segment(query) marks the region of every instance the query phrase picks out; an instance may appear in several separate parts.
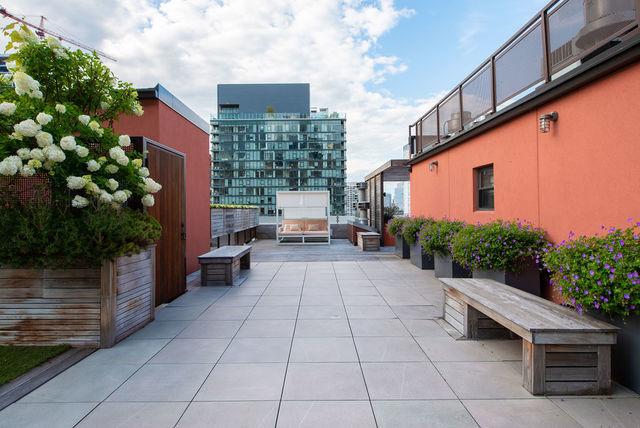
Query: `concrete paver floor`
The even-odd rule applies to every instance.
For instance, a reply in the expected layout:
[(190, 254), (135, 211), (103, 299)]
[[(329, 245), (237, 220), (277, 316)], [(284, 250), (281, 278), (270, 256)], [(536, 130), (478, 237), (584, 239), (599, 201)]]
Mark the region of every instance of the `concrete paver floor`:
[[(509, 427), (640, 427), (640, 397), (619, 386), (612, 397), (534, 397), (521, 387), (520, 341), (469, 341), (452, 339), (437, 319), (442, 310), (442, 291), (431, 271), (422, 271), (388, 253), (362, 255), (357, 248), (338, 241), (327, 247), (288, 247), (273, 253), (274, 242), (257, 242), (247, 281), (240, 287), (192, 287), (189, 292), (158, 310), (155, 321), (111, 349), (99, 350), (0, 413), (0, 427), (273, 427)], [(334, 245), (343, 258), (330, 254)]]

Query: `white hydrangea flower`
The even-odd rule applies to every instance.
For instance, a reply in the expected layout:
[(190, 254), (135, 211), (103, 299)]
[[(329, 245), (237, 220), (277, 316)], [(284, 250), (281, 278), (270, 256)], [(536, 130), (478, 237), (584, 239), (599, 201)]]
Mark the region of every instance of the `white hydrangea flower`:
[(150, 207), (154, 205), (155, 203), (154, 196), (150, 194), (147, 194), (143, 196), (141, 200), (142, 204), (146, 207)]
[(90, 116), (86, 115), (80, 115), (79, 114), (78, 119), (82, 124), (86, 126), (90, 121)]
[(94, 160), (91, 160), (87, 162), (87, 167), (88, 171), (93, 172), (94, 172), (98, 171), (101, 167), (101, 166), (98, 162)]
[(21, 170), (22, 166), (22, 160), (17, 156), (9, 156), (0, 162), (0, 175), (11, 176), (15, 175), (19, 171)]
[(17, 108), (15, 104), (10, 102), (4, 102), (0, 103), (0, 114), (4, 115), (5, 116), (9, 116), (14, 114)]
[(41, 131), (35, 136), (38, 146), (42, 148), (43, 148), (52, 144), (53, 144), (53, 136), (49, 133), (42, 131)]
[(43, 148), (43, 153), (45, 157), (48, 161), (55, 162), (63, 162), (66, 158), (65, 153), (56, 145), (52, 144)]
[(101, 134), (103, 131), (100, 125), (97, 121), (94, 120), (89, 122), (88, 127), (93, 131), (99, 134)]
[(23, 140), (23, 136), (15, 131), (9, 135), (9, 138), (15, 140), (21, 141)]
[(149, 177), (150, 173), (147, 167), (142, 167), (138, 170), (138, 174), (142, 177)]
[(61, 49), (63, 48), (60, 42), (57, 38), (51, 37), (50, 36), (46, 38), (46, 42), (49, 48), (54, 49)]
[(77, 145), (75, 150), (77, 155), (82, 158), (87, 157), (89, 154), (89, 149), (83, 146)]
[(85, 189), (87, 193), (96, 195), (100, 193), (101, 191), (101, 189), (94, 183), (90, 181), (85, 185)]
[(32, 78), (32, 77), (21, 71), (16, 71), (13, 75), (13, 80), (15, 88), (15, 92), (19, 95), (28, 95), (35, 98), (41, 98), (43, 94), (39, 91), (40, 86), (39, 82)]
[(21, 148), (17, 150), (17, 156), (21, 158), (19, 159), (26, 160), (27, 160), (31, 158), (30, 150), (27, 148)]
[(144, 178), (143, 179), (143, 186), (142, 186), (145, 192), (150, 193), (156, 193), (162, 189), (162, 186), (151, 178), (147, 177), (146, 177)]
[(89, 200), (79, 195), (76, 195), (72, 201), (71, 203), (74, 208), (83, 208), (89, 205)]
[(142, 159), (138, 158), (134, 159), (130, 162), (137, 168), (141, 168), (142, 166)]
[(61, 104), (56, 104), (55, 109), (58, 113), (62, 114), (66, 113), (66, 109), (65, 105)]
[(30, 151), (30, 158), (33, 159), (40, 161), (44, 161), (45, 159), (44, 153), (43, 153), (42, 149), (36, 148), (35, 148)]
[(111, 194), (104, 190), (102, 190), (99, 195), (100, 202), (109, 203), (113, 202), (113, 198)]
[(128, 198), (126, 192), (122, 190), (118, 190), (113, 193), (112, 197), (115, 202), (120, 203), (120, 204), (125, 203)]
[(111, 147), (113, 148), (109, 149), (109, 155), (111, 158), (115, 160), (119, 158), (119, 157), (126, 156), (126, 155), (123, 149), (119, 147)]
[[(42, 167), (42, 161), (38, 159), (32, 159), (28, 161), (28, 166), (29, 166), (35, 169), (38, 169)], [(38, 148), (37, 150), (39, 150)]]
[(49, 123), (53, 120), (53, 116), (45, 113), (44, 112), (40, 112), (36, 117), (36, 121), (41, 125), (43, 126), (48, 124)]
[(37, 91), (34, 91), (29, 95), (33, 98), (38, 99), (42, 99), (43, 97), (43, 93), (39, 90), (35, 90)]
[(14, 125), (15, 132), (23, 136), (30, 137), (35, 137), (41, 129), (41, 125), (32, 120), (33, 119), (28, 119)]
[(20, 175), (24, 177), (29, 177), (33, 176), (36, 172), (35, 168), (29, 165), (23, 165), (20, 171)]
[(64, 136), (60, 141), (60, 147), (64, 150), (71, 151), (75, 150), (77, 145), (74, 137), (72, 136)]
[(132, 196), (132, 192), (130, 190), (126, 189), (125, 190), (124, 188), (123, 193), (124, 191), (128, 199), (129, 198)]
[(119, 146), (123, 147), (127, 147), (131, 145), (131, 140), (129, 136), (130, 135), (120, 135), (118, 141)]
[(116, 165), (110, 164), (105, 167), (105, 171), (108, 173), (113, 174), (117, 173), (119, 169)]
[(55, 163), (52, 161), (48, 160), (43, 163), (43, 167), (47, 170), (51, 170), (53, 167)]
[(106, 110), (110, 107), (110, 103), (109, 103), (105, 101), (101, 101), (100, 106), (102, 110)]
[(67, 187), (70, 189), (75, 190), (82, 189), (84, 188), (86, 184), (86, 180), (82, 177), (72, 176), (68, 176), (66, 180), (67, 180)]
[(120, 157), (116, 159), (116, 162), (121, 165), (123, 166), (127, 166), (129, 163), (129, 159), (126, 155), (121, 157)]
[(144, 112), (142, 106), (139, 104), (141, 103), (136, 102), (132, 109), (132, 113), (137, 116), (142, 116)]
[(115, 179), (111, 178), (107, 180), (107, 186), (110, 190), (115, 191), (119, 186), (119, 184)]

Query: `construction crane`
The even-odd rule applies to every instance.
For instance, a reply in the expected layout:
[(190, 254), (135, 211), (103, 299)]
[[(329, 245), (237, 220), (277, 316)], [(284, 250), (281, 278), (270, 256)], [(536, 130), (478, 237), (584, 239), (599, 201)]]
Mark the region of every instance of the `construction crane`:
[(83, 43), (60, 34), (45, 28), (44, 27), (44, 22), (47, 18), (43, 16), (40, 17), (40, 24), (36, 25), (25, 20), (11, 13), (4, 7), (0, 5), (0, 15), (16, 21), (34, 29), (37, 36), (44, 38), (46, 34), (56, 38), (62, 41), (65, 41), (87, 51), (94, 52), (98, 55), (104, 58), (109, 59), (115, 62), (117, 61), (115, 58), (103, 52), (93, 48)]

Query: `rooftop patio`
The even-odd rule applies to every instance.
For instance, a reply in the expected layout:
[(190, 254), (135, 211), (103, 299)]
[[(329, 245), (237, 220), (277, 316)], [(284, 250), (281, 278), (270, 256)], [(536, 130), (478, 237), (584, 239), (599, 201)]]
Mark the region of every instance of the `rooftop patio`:
[(14, 427), (127, 426), (287, 427), (291, 426), (336, 427), (534, 426), (539, 427), (605, 426), (640, 427), (640, 397), (617, 385), (613, 397), (532, 397), (522, 386), (520, 340), (455, 340), (440, 319), (444, 294), (432, 271), (423, 271), (385, 252), (369, 255), (338, 239), (329, 246), (276, 246), (275, 241), (256, 241), (248, 279), (239, 287), (199, 287), (197, 278), (192, 278), (190, 291), (157, 311), (155, 321), (109, 350), (102, 348), (0, 413), (0, 426)]

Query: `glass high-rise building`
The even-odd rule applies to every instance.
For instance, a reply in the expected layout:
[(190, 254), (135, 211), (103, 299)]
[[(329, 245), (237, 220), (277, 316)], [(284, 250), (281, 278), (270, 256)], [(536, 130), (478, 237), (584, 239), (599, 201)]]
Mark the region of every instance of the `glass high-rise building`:
[(226, 204), (247, 204), (259, 206), (261, 215), (270, 216), (275, 215), (276, 192), (283, 190), (330, 190), (332, 215), (345, 215), (346, 143), (345, 114), (310, 107), (310, 84), (219, 84), (218, 89), (218, 118), (212, 118), (212, 202)]

